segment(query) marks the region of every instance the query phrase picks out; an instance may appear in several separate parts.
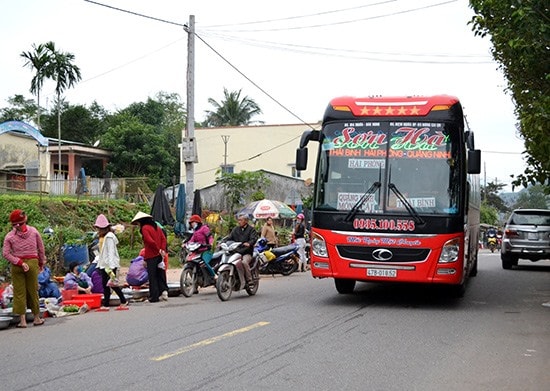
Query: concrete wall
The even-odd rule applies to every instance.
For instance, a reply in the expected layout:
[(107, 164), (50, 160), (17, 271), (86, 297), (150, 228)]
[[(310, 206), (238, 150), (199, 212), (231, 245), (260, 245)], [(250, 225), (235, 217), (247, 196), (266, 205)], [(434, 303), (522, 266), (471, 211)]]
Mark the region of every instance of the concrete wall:
[[(312, 195), (313, 185), (305, 182), (301, 179), (299, 179), (268, 172), (263, 172), (271, 183), (261, 188), (267, 199), (271, 199), (281, 201), (291, 206), (295, 206), (302, 203), (302, 199)], [(209, 186), (200, 190), (202, 204), (203, 208), (217, 211), (228, 210), (227, 199), (224, 192), (224, 187), (220, 184)], [(259, 189), (251, 189), (250, 193)], [(252, 200), (245, 200), (246, 203)]]
[[(0, 135), (0, 170), (9, 171), (20, 171), (25, 174), (36, 176), (42, 176), (43, 180), (48, 178), (50, 159), (46, 147), (38, 147), (37, 141), (31, 137), (22, 134), (14, 133), (4, 133)], [(40, 187), (39, 182), (34, 182), (35, 178), (28, 178), (27, 190), (39, 191)], [(3, 171), (0, 175), (0, 187), (5, 187), (7, 176)], [(45, 182), (40, 190), (44, 191)]]
[[(225, 161), (229, 164), (233, 164), (235, 173), (243, 171), (256, 171), (261, 169), (287, 176), (292, 176), (292, 168), (295, 163), (295, 157), (301, 136), (304, 131), (312, 128), (319, 129), (320, 124), (293, 124), (289, 125), (270, 125), (195, 129), (195, 136), (199, 162), (194, 165), (194, 185), (196, 190), (215, 184), (216, 172)], [(301, 180), (313, 179), (317, 154), (318, 142), (309, 144), (309, 160), (308, 169), (301, 173)], [(185, 176), (185, 164), (181, 163), (181, 183), (186, 183)], [(227, 144), (227, 156), (225, 159), (225, 146), (222, 136), (229, 136)]]

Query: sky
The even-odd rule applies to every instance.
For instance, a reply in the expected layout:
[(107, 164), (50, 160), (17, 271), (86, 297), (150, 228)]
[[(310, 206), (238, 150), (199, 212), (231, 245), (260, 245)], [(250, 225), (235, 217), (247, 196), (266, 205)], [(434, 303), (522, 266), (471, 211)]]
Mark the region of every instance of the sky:
[[(475, 37), (468, 23), (473, 14), (466, 0), (344, 0), (337, 2), (282, 0), (271, 2), (252, 0), (97, 0), (0, 0), (0, 108), (8, 106), (7, 99), (17, 94), (33, 99), (29, 90), (33, 72), (25, 67), (21, 52), (32, 51), (32, 45), (53, 41), (58, 49), (75, 55), (74, 63), (81, 68), (82, 80), (63, 95), (67, 103), (89, 105), (95, 101), (111, 112), (154, 97), (159, 92), (178, 93), (187, 106), (187, 67), (188, 35), (183, 26), (189, 23), (192, 14), (195, 20), (194, 121), (204, 120), (206, 110), (213, 109), (207, 99), (223, 100), (223, 90), (238, 91), (257, 102), (263, 113), (254, 118), (267, 124), (289, 124), (319, 121), (329, 101), (336, 96), (407, 95), (447, 94), (457, 96), (462, 103), (469, 126), (475, 133), (476, 147), (482, 150), (482, 183), (496, 182), (506, 184), (505, 191), (511, 191), (510, 174), (521, 174), (524, 169), (523, 155), (524, 143), (517, 135), (513, 101), (505, 91), (506, 81), (491, 56), (489, 38)], [(41, 105), (51, 106), (55, 97), (53, 84), (46, 81), (41, 97)]]

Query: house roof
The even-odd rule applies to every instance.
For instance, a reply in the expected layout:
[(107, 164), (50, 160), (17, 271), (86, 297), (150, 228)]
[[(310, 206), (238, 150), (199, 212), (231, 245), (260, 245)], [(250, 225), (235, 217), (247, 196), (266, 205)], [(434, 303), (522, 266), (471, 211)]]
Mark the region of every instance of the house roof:
[(24, 122), (20, 121), (8, 121), (0, 124), (0, 134), (11, 132), (23, 133), (32, 137), (42, 146), (48, 146), (48, 139), (41, 134), (39, 130), (28, 124)]

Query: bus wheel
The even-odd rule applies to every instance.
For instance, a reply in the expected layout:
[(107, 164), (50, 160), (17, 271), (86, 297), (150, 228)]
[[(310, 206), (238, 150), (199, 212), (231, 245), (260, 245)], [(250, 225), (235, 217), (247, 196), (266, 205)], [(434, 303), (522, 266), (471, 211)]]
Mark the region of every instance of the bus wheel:
[(465, 293), (466, 289), (466, 281), (464, 281), (460, 284), (456, 285), (452, 285), (448, 287), (449, 289), (450, 295), (452, 298), (456, 298), (458, 299), (463, 297)]
[(345, 279), (340, 279), (336, 278), (335, 281), (335, 286), (338, 293), (343, 294), (349, 294), (353, 293), (353, 292), (356, 282), (355, 280)]
[(469, 273), (469, 277), (473, 277), (477, 276), (478, 268), (478, 260), (477, 256), (476, 256), (473, 262), (473, 264), (471, 268)]

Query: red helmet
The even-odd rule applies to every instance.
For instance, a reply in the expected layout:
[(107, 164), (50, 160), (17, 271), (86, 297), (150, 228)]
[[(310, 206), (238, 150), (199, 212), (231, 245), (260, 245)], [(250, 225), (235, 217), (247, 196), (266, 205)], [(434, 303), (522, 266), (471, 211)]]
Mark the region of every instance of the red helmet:
[(201, 223), (202, 223), (202, 220), (200, 216), (198, 215), (192, 215), (189, 220), (190, 223), (194, 222)]

